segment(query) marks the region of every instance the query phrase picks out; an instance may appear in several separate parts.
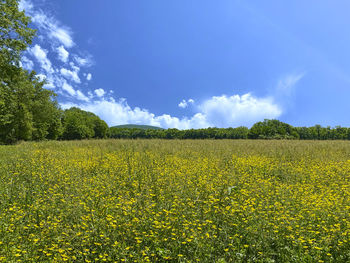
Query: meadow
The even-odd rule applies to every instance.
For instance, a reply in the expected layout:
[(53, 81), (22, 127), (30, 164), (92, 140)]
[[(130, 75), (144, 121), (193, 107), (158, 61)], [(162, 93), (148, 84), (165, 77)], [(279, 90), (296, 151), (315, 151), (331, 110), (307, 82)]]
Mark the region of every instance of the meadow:
[(235, 262), (350, 262), (350, 142), (345, 141), (191, 140), (92, 140), (86, 141), (22, 143), (14, 146), (0, 146), (0, 262)]

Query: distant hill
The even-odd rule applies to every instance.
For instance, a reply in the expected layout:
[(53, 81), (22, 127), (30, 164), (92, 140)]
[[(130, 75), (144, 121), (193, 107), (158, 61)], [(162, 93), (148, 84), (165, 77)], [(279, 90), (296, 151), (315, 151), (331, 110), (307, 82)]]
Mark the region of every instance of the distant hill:
[(111, 127), (112, 128), (130, 128), (130, 129), (134, 128), (148, 130), (148, 129), (157, 130), (162, 130), (164, 129), (159, 127), (146, 125), (129, 124), (124, 124), (126, 125), (119, 125)]

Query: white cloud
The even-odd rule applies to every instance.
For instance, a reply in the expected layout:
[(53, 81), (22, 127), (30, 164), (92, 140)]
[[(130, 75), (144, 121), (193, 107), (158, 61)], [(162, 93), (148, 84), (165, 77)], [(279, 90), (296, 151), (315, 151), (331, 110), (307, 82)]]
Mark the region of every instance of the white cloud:
[(83, 58), (77, 55), (76, 56), (75, 54), (74, 59), (79, 66), (84, 67), (88, 67), (92, 65), (93, 63), (91, 56), (87, 56)]
[(101, 88), (99, 89), (94, 90), (94, 93), (99, 97), (103, 97), (105, 95), (105, 91)]
[(19, 6), (20, 10), (25, 10), (27, 15), (31, 16), (33, 23), (48, 37), (52, 40), (58, 43), (62, 44), (66, 47), (69, 48), (75, 45), (70, 28), (67, 27), (60, 24), (61, 23), (52, 16), (48, 16), (40, 9), (34, 8), (33, 3), (29, 0), (21, 0)]
[(78, 75), (79, 69), (80, 68), (74, 68), (74, 71), (69, 70), (65, 68), (61, 68), (60, 73), (66, 78), (75, 82), (76, 83), (81, 83), (81, 81)]
[[(85, 66), (86, 67), (92, 65), (93, 60), (91, 55), (77, 47), (73, 40), (73, 34), (70, 28), (64, 25), (51, 14), (49, 8), (41, 9), (40, 5), (34, 1), (30, 0), (21, 0), (19, 4), (19, 8), (32, 18), (32, 22), (37, 29), (38, 43), (45, 43), (43, 44), (37, 44), (27, 50), (21, 62), (23, 67), (29, 70), (37, 68), (41, 76), (45, 76), (47, 84), (43, 86), (48, 89), (53, 89), (60, 94), (69, 94), (73, 99), (77, 99), (88, 103), (88, 98), (81, 91), (73, 89), (73, 84), (80, 84), (81, 80), (79, 76), (80, 71), (80, 67)], [(90, 73), (83, 76), (88, 80), (91, 80), (92, 76)], [(65, 67), (59, 66), (62, 62), (65, 63)], [(46, 49), (41, 48), (45, 44)]]
[(84, 110), (93, 112), (102, 118), (110, 125), (115, 125), (131, 123), (132, 124), (145, 124), (169, 128), (187, 129), (194, 128), (219, 127), (234, 127), (243, 125), (250, 126), (256, 122), (268, 118), (278, 118), (282, 113), (281, 109), (269, 98), (256, 98), (250, 94), (246, 94), (241, 96), (237, 95), (229, 96), (215, 96), (196, 106), (198, 112), (189, 118), (186, 117), (180, 118), (165, 114), (157, 116), (145, 109), (141, 109), (137, 107), (131, 108), (127, 103), (125, 99), (120, 99), (118, 102), (113, 99), (102, 99), (87, 103), (78, 104), (70, 103), (61, 104), (63, 108), (67, 108), (76, 106)]
[(288, 108), (293, 107), (295, 99), (296, 89), (298, 85), (299, 82), (305, 77), (306, 73), (304, 72), (302, 73), (293, 74), (288, 74), (281, 78), (280, 78), (276, 87), (273, 91), (273, 96), (278, 103), (282, 107), (286, 110)]
[(27, 13), (25, 14), (30, 14), (33, 10), (33, 5), (30, 1), (26, 0), (20, 0), (19, 5), (18, 7), (20, 11), (24, 11)]
[(54, 89), (55, 87), (55, 85), (51, 82), (49, 82), (43, 86), (44, 88), (49, 89)]
[(194, 100), (192, 99), (188, 99), (190, 100), (185, 101), (187, 100), (182, 100), (178, 105), (179, 107), (184, 109), (188, 107), (190, 103), (191, 104), (194, 104)]
[(65, 81), (64, 81), (62, 85), (62, 89), (68, 93), (69, 95), (78, 100), (86, 102), (89, 102), (90, 100), (82, 91), (78, 90), (76, 90), (70, 85)]
[(61, 28), (57, 25), (51, 24), (50, 32), (49, 36), (51, 36), (51, 38), (56, 39), (60, 42), (65, 46), (69, 48), (73, 46), (74, 44), (74, 43), (71, 36), (72, 33), (71, 33), (70, 29), (61, 27)]
[(54, 70), (53, 70), (51, 61), (47, 58), (47, 50), (43, 49), (38, 45), (36, 43), (36, 45), (28, 50), (30, 54), (34, 56), (39, 63), (41, 67), (46, 73), (50, 74), (54, 73)]
[(79, 100), (88, 102), (89, 100), (90, 99), (79, 90), (76, 92), (77, 99)]
[(23, 68), (30, 71), (33, 70), (34, 66), (34, 65), (33, 61), (32, 61), (28, 58), (25, 56), (23, 56), (21, 60), (21, 61)]
[(76, 95), (76, 92), (73, 87), (66, 82), (64, 82), (62, 86), (62, 89), (66, 91), (69, 95), (74, 96)]
[(186, 101), (184, 100), (183, 100), (177, 105), (181, 108), (186, 108), (188, 106)]
[(37, 74), (36, 76), (38, 77), (40, 81), (42, 81), (46, 80), (47, 76), (46, 78), (46, 75), (42, 74)]
[(198, 107), (201, 113), (205, 115), (208, 122), (214, 126), (220, 127), (239, 126), (241, 125), (250, 126), (256, 122), (266, 118), (271, 119), (279, 117), (282, 113), (282, 111), (278, 105), (274, 103), (272, 98), (256, 98), (249, 93), (241, 96), (239, 95), (228, 96), (224, 95), (220, 96), (215, 96), (205, 101), (201, 104)]
[(276, 90), (276, 95), (287, 96), (292, 96), (294, 92), (296, 84), (305, 76), (305, 73), (299, 73), (297, 74), (289, 74), (279, 80)]
[(65, 63), (69, 62), (68, 61), (69, 53), (64, 47), (65, 46), (60, 45), (62, 46), (60, 46), (55, 50), (57, 51), (59, 60), (60, 60)]
[(193, 117), (192, 120), (183, 119), (181, 120), (175, 117), (168, 115), (156, 116), (144, 109), (141, 109), (137, 107), (133, 109), (130, 107), (124, 99), (122, 99), (117, 102), (112, 99), (108, 100), (103, 99), (95, 102), (79, 104), (69, 103), (61, 104), (62, 108), (68, 108), (76, 106), (84, 110), (93, 112), (99, 116), (103, 119), (110, 125), (116, 125), (129, 123), (140, 124), (147, 124), (156, 126), (167, 127), (174, 127), (184, 129), (189, 128), (195, 126), (195, 122), (199, 122), (203, 121), (205, 126), (205, 121), (201, 115), (199, 114)]

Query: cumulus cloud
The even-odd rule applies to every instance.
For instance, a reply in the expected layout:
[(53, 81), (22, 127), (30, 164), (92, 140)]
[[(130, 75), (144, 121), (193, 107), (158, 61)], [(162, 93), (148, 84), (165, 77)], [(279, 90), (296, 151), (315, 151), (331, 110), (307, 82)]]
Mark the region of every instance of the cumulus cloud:
[(124, 98), (117, 101), (113, 99), (101, 99), (88, 103), (79, 103), (81, 104), (68, 103), (62, 104), (63, 109), (76, 106), (84, 110), (93, 112), (102, 118), (110, 125), (116, 125), (129, 123), (136, 124), (145, 124), (169, 128), (187, 129), (194, 128), (219, 127), (234, 127), (243, 125), (250, 126), (256, 122), (268, 118), (278, 118), (282, 113), (281, 109), (269, 98), (259, 98), (255, 97), (250, 94), (245, 94), (241, 96), (239, 95), (227, 96), (225, 95), (212, 97), (196, 106), (197, 112), (190, 118), (186, 117), (180, 118), (165, 114), (157, 116), (147, 110), (136, 107), (132, 109)]
[(87, 111), (93, 112), (99, 116), (103, 119), (110, 125), (116, 125), (129, 123), (140, 124), (146, 124), (168, 128), (173, 127), (181, 129), (186, 129), (194, 127), (196, 128), (203, 127), (203, 126), (208, 127), (208, 125), (205, 120), (205, 117), (200, 114), (196, 114), (190, 119), (185, 118), (181, 119), (165, 114), (160, 116), (156, 116), (152, 113), (145, 109), (141, 109), (137, 107), (133, 109), (128, 105), (125, 99), (121, 99), (117, 102), (112, 99), (108, 100), (102, 99), (101, 100), (90, 102), (92, 103), (83, 103), (79, 104), (69, 103), (65, 103), (61, 104), (62, 108), (66, 109), (75, 106)]
[(272, 98), (256, 98), (249, 93), (241, 96), (239, 95), (228, 96), (224, 95), (220, 96), (215, 96), (205, 101), (199, 106), (199, 110), (206, 116), (208, 122), (218, 127), (225, 127), (241, 125), (249, 126), (258, 121), (266, 118), (271, 119), (279, 117), (282, 113), (282, 111), (278, 105), (274, 103)]
[(54, 73), (54, 70), (53, 70), (51, 61), (47, 58), (47, 50), (43, 49), (38, 45), (36, 43), (36, 45), (28, 50), (30, 54), (34, 56), (39, 63), (41, 67), (47, 74), (51, 74)]
[(64, 47), (65, 46), (60, 45), (62, 46), (60, 46), (57, 48), (56, 49), (58, 56), (59, 60), (60, 60), (65, 63), (69, 62), (68, 61), (69, 53)]
[(94, 93), (99, 97), (103, 97), (105, 95), (105, 91), (101, 88), (99, 89), (94, 90)]
[(194, 102), (194, 100), (192, 99), (188, 99), (190, 100), (185, 101), (187, 100), (182, 100), (178, 105), (179, 107), (184, 109), (188, 107), (189, 104), (193, 104)]
[(81, 83), (81, 81), (78, 75), (79, 70), (80, 69), (75, 67), (73, 70), (74, 71), (69, 70), (65, 68), (61, 68), (60, 72), (65, 78), (75, 82), (76, 83)]
[(89, 82), (92, 78), (92, 74), (90, 73), (88, 73), (86, 77), (86, 78)]

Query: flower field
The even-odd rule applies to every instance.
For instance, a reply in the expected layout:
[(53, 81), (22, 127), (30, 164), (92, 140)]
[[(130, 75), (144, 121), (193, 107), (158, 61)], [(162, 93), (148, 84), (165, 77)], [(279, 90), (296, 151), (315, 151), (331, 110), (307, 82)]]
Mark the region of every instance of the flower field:
[(338, 141), (252, 141), (206, 140), (202, 141), (130, 140), (97, 140), (93, 141), (25, 143), (14, 146), (0, 146), (0, 262), (235, 262), (350, 262), (350, 142)]

